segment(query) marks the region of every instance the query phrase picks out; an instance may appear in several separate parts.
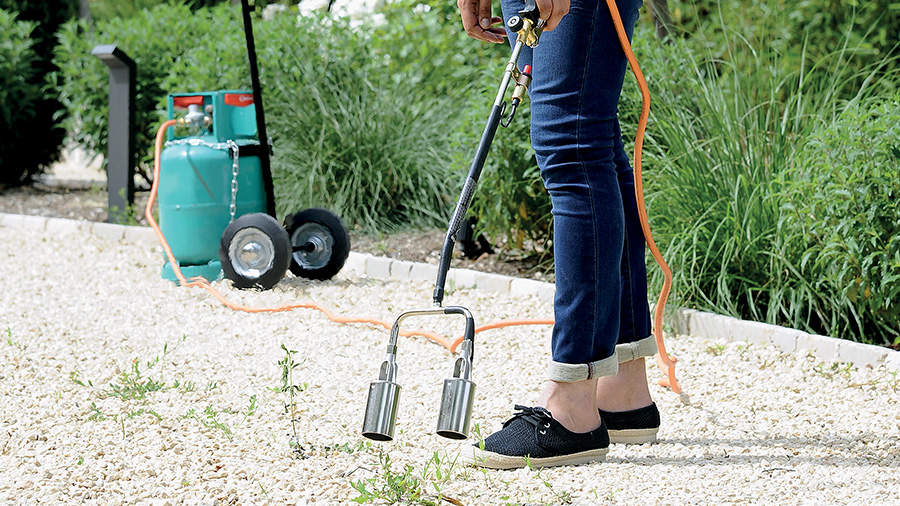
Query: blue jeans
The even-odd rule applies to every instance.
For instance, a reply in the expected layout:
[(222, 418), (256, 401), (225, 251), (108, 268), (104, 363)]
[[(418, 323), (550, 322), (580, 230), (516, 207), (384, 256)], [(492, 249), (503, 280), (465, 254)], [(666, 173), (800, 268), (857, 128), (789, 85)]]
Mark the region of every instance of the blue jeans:
[[(534, 67), (531, 91), (531, 138), (545, 187), (549, 190), (554, 220), (554, 254), (556, 278), (555, 325), (553, 329), (550, 380), (575, 381), (592, 377), (616, 374), (618, 363), (615, 355), (617, 344), (646, 341), (651, 334), (643, 237), (634, 194), (633, 172), (621, 138), (617, 107), (627, 63), (616, 34), (605, 0), (571, 0), (570, 11), (553, 32), (544, 32), (536, 49), (525, 48), (519, 61), (519, 69), (530, 63)], [(630, 40), (638, 17), (641, 0), (616, 1)], [(524, 6), (522, 0), (502, 0), (504, 20), (514, 15)]]

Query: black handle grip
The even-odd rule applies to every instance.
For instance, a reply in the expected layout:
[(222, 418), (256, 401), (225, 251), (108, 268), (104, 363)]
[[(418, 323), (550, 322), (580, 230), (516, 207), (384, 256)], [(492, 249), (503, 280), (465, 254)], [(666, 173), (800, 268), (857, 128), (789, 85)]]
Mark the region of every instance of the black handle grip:
[(525, 0), (525, 5), (523, 9), (517, 12), (519, 16), (524, 19), (529, 19), (536, 24), (540, 18), (540, 13), (535, 0)]

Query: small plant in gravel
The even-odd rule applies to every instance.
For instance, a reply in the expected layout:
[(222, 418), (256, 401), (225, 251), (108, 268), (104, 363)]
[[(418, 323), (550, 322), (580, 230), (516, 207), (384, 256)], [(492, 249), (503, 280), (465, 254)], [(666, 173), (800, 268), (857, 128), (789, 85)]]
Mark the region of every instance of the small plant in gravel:
[(295, 401), (295, 396), (306, 389), (307, 384), (300, 385), (294, 384), (293, 371), (301, 364), (294, 360), (294, 355), (298, 352), (295, 350), (289, 350), (284, 344), (280, 344), (284, 354), (283, 358), (277, 363), (281, 369), (281, 383), (280, 392), (287, 394), (288, 400), (284, 407), (285, 413), (289, 415), (291, 428), (290, 440), (289, 445), (292, 451), (300, 458), (305, 458), (305, 452), (300, 442), (297, 428), (299, 423), (297, 405)]
[(421, 480), (414, 476), (414, 469), (410, 464), (405, 465), (401, 473), (394, 472), (391, 467), (391, 459), (389, 453), (379, 452), (378, 456), (380, 468), (378, 472), (372, 477), (351, 482), (352, 486), (360, 495), (352, 500), (358, 503), (370, 503), (377, 500), (386, 502), (390, 504), (401, 503), (423, 503), (423, 494)]
[(109, 389), (105, 391), (106, 396), (111, 397), (117, 397), (123, 400), (141, 400), (146, 399), (147, 395), (154, 392), (160, 391), (165, 389), (166, 385), (162, 382), (149, 377), (145, 378), (141, 373), (138, 359), (136, 357), (132, 362), (131, 371), (126, 370), (121, 373), (117, 383), (110, 383)]
[(526, 456), (525, 461), (526, 465), (529, 470), (536, 473), (537, 477), (552, 495), (554, 500), (551, 502), (558, 504), (572, 504), (572, 497), (570, 493), (566, 491), (560, 491), (556, 490), (550, 481), (542, 474), (543, 470), (539, 468), (534, 468), (530, 459)]
[(161, 421), (162, 417), (154, 410), (149, 408), (140, 408), (131, 411), (126, 415), (128, 419), (132, 419), (146, 414), (150, 415), (157, 419), (157, 421)]
[(101, 421), (106, 419), (106, 417), (102, 411), (97, 407), (95, 402), (91, 402), (91, 415), (87, 418), (91, 421)]
[(348, 441), (338, 445), (327, 445), (322, 448), (326, 451), (336, 451), (352, 455), (353, 454), (371, 450), (372, 446), (371, 442), (361, 440), (353, 447)]
[(726, 350), (726, 346), (723, 344), (714, 344), (716, 345), (711, 345), (706, 348), (706, 352), (711, 355), (715, 356), (719, 356)]
[[(401, 473), (393, 471), (390, 453), (378, 451), (379, 468), (375, 475), (369, 478), (351, 481), (351, 485), (359, 494), (353, 501), (359, 503), (371, 503), (377, 501), (384, 501), (390, 504), (398, 503), (435, 505), (444, 502), (458, 505), (462, 504), (459, 500), (444, 494), (442, 490), (457, 472), (459, 454), (451, 456), (445, 452), (435, 451), (425, 464), (421, 473), (416, 473), (413, 465), (405, 464)], [(433, 488), (436, 495), (432, 495), (426, 490), (429, 486)]]
[(14, 340), (12, 334), (11, 327), (7, 327), (6, 331), (7, 333), (7, 337), (6, 341), (8, 345), (15, 348), (20, 351), (24, 351), (28, 347)]
[(221, 421), (220, 422), (219, 416), (220, 412), (215, 410), (215, 409), (212, 405), (208, 405), (201, 414), (196, 413), (195, 409), (191, 408), (183, 416), (183, 418), (197, 420), (200, 424), (209, 429), (214, 429), (219, 430), (226, 436), (229, 441), (232, 440), (232, 432), (229, 426)]
[(841, 363), (835, 362), (828, 365), (822, 363), (816, 364), (813, 369), (815, 373), (830, 380), (834, 378), (836, 375), (841, 374), (845, 376), (845, 378), (849, 379), (853, 366), (851, 362)]

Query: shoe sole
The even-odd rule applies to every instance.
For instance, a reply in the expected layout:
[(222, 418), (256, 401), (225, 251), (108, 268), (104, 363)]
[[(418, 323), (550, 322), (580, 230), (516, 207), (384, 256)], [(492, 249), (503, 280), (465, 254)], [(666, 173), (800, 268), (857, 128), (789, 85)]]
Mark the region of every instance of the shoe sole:
[(645, 429), (634, 429), (608, 430), (610, 443), (615, 444), (643, 444), (656, 442), (657, 438), (658, 428), (647, 428)]
[[(560, 456), (528, 459), (532, 468), (536, 468), (560, 466), (571, 466), (603, 461), (608, 453), (608, 448), (602, 448)], [(515, 469), (527, 467), (526, 458), (519, 456), (509, 456), (474, 448), (473, 457), (464, 459), (467, 465), (492, 469)]]

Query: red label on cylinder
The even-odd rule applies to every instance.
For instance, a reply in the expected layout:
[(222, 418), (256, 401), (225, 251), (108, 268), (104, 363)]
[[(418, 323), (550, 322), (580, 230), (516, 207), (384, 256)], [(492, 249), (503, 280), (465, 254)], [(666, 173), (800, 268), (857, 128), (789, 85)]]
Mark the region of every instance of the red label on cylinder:
[(254, 103), (253, 96), (252, 94), (225, 94), (224, 100), (226, 105), (233, 106), (242, 107), (250, 105)]
[(181, 108), (186, 108), (190, 105), (203, 105), (203, 96), (177, 96), (173, 98), (173, 103), (174, 107)]

